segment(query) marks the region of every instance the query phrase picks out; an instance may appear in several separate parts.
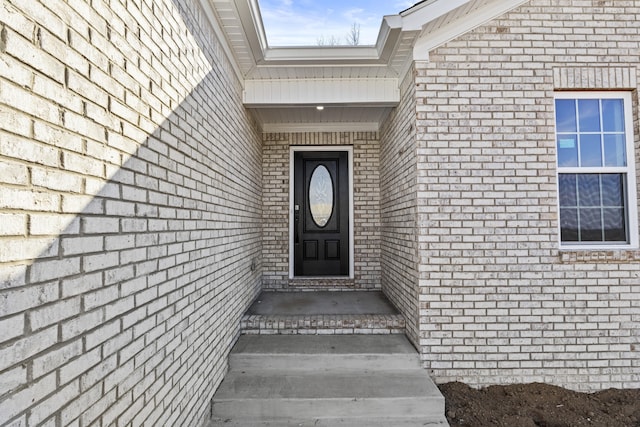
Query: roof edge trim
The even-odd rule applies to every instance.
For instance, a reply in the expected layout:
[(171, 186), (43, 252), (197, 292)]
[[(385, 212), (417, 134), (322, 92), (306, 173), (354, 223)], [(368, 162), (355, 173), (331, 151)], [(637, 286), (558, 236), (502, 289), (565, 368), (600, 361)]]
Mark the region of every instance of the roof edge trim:
[(446, 43), (496, 19), (508, 12), (528, 2), (530, 0), (496, 0), (488, 7), (474, 14), (465, 23), (465, 25), (459, 25), (459, 20), (454, 21), (434, 33), (422, 34), (416, 42), (413, 51), (413, 59), (416, 61), (429, 61), (429, 55), (432, 50)]

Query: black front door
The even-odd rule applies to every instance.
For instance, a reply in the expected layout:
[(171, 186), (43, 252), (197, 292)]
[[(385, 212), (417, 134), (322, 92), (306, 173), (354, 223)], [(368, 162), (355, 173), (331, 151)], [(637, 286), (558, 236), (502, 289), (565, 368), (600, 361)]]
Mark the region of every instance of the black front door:
[(349, 196), (348, 155), (347, 151), (335, 152), (294, 152), (294, 276), (340, 276), (349, 275)]

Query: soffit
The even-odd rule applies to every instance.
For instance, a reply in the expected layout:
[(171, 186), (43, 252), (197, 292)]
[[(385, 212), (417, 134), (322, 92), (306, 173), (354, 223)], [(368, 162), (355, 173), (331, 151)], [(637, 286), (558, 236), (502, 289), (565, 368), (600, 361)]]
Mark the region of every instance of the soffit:
[[(378, 40), (375, 46), (345, 47), (268, 48), (257, 0), (202, 0), (213, 11), (239, 69), (245, 85), (244, 101), (264, 128), (271, 128), (281, 124), (285, 129), (306, 124), (349, 124), (360, 123), (363, 127), (382, 122), (393, 105), (397, 105), (400, 98), (399, 89), (394, 91), (386, 90), (383, 98), (377, 97), (376, 79), (387, 87), (392, 80), (397, 88), (414, 60), (428, 60), (429, 52), (436, 47), (526, 2), (528, 0), (424, 0), (397, 15), (387, 16), (382, 19)], [(334, 107), (319, 115), (310, 107), (314, 101)], [(363, 85), (354, 96), (354, 92), (343, 90), (351, 82)], [(334, 91), (327, 92), (327, 81), (335, 81)], [(285, 90), (286, 97), (273, 89)], [(278, 94), (265, 97), (265, 93)], [(297, 105), (305, 108), (290, 108)]]
[(313, 46), (300, 48), (268, 47), (261, 20), (257, 0), (201, 0), (209, 3), (215, 13), (245, 80), (259, 79), (356, 78), (398, 78), (411, 59), (412, 45), (420, 34), (420, 30), (402, 31), (400, 19), (382, 19), (377, 45), (373, 46), (343, 47), (325, 47)]

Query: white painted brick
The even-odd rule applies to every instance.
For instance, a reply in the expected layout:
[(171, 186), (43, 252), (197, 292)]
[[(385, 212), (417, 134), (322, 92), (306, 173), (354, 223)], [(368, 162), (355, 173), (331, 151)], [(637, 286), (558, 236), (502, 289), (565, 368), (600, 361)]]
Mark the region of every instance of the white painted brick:
[(22, 210), (45, 211), (59, 211), (60, 207), (60, 198), (58, 195), (19, 189), (0, 187), (0, 209), (15, 209)]
[(62, 323), (61, 327), (62, 339), (66, 341), (67, 340), (76, 337), (86, 331), (93, 329), (102, 323), (104, 319), (103, 311), (99, 310), (94, 310), (94, 311), (80, 315), (73, 319), (68, 320)]
[(0, 182), (9, 184), (14, 185), (27, 185), (29, 182), (29, 175), (27, 167), (25, 165), (13, 162), (0, 161)]
[(27, 216), (24, 214), (0, 214), (0, 223), (2, 226), (0, 229), (0, 236), (16, 236), (20, 235), (22, 236), (26, 235), (27, 229)]
[(5, 53), (10, 55), (31, 67), (48, 76), (60, 83), (64, 82), (64, 64), (56, 58), (45, 51), (36, 46), (28, 40), (12, 31), (7, 31), (6, 38)]
[(96, 349), (84, 352), (78, 357), (69, 361), (59, 369), (60, 379), (61, 383), (67, 383), (83, 374), (100, 362), (101, 358), (99, 349)]
[[(65, 386), (58, 388), (54, 394), (30, 410), (29, 422), (40, 426), (43, 420), (50, 416), (51, 413), (57, 411), (76, 397), (79, 390), (78, 381), (73, 381)], [(55, 420), (53, 420), (53, 425), (55, 425)]]
[(14, 338), (21, 336), (24, 333), (25, 325), (24, 315), (17, 315), (0, 320), (0, 344)]
[(53, 124), (60, 124), (60, 111), (54, 104), (37, 97), (24, 89), (2, 81), (0, 81), (0, 101), (6, 105), (33, 116)]
[(86, 217), (82, 219), (82, 229), (84, 233), (89, 234), (96, 234), (119, 233), (119, 218), (93, 217)]
[[(148, 422), (165, 420), (164, 407), (185, 408), (184, 414), (170, 416), (175, 425), (191, 425), (202, 421), (194, 418), (209, 404), (202, 384), (220, 384), (223, 361), (238, 330), (217, 318), (197, 331), (189, 329), (191, 348), (181, 347), (163, 335), (163, 325), (135, 329), (143, 335), (141, 350), (126, 356), (131, 362), (118, 360), (120, 354), (128, 354), (134, 325), (171, 313), (163, 307), (169, 299), (153, 299), (161, 287), (176, 302), (178, 294), (213, 293), (232, 285), (237, 292), (222, 298), (229, 311), (239, 315), (260, 286), (260, 270), (248, 276), (239, 252), (242, 244), (259, 258), (261, 218), (261, 143), (258, 129), (248, 119), (241, 102), (241, 86), (223, 56), (213, 31), (187, 0), (185, 17), (176, 20), (175, 4), (164, 0), (156, 2), (152, 11), (148, 4), (69, 0), (53, 0), (45, 5), (35, 2), (7, 4), (0, 11), (9, 15), (9, 43), (18, 38), (30, 48), (0, 57), (0, 102), (6, 107), (0, 115), (6, 125), (0, 133), (0, 156), (4, 163), (16, 164), (11, 185), (34, 185), (40, 192), (0, 189), (0, 219), (6, 219), (3, 236), (41, 236), (59, 240), (60, 253), (50, 251), (32, 256), (57, 256), (50, 260), (37, 259), (33, 264), (17, 250), (2, 259), (16, 259), (2, 268), (1, 320), (17, 330), (6, 336), (14, 353), (0, 355), (10, 366), (0, 369), (5, 373), (31, 363), (26, 391), (51, 377), (53, 387), (34, 400), (25, 394), (13, 420), (48, 425), (57, 423), (68, 426), (125, 424), (139, 416), (143, 407), (150, 405)], [(169, 376), (150, 381), (162, 353), (166, 373), (184, 374), (174, 366), (200, 356), (193, 353), (215, 334), (227, 344), (207, 354), (205, 363), (219, 367), (201, 379), (191, 374), (179, 381)], [(166, 231), (162, 238), (172, 254), (159, 262), (158, 239), (135, 238), (138, 233), (147, 233), (150, 225), (144, 214), (157, 218), (150, 228)], [(181, 300), (175, 309), (202, 319), (209, 312), (208, 298), (197, 297), (190, 305)], [(152, 52), (160, 52), (158, 29), (162, 27), (171, 47), (185, 46), (183, 55), (157, 59)], [(144, 398), (136, 401), (129, 390), (141, 381), (152, 384)], [(205, 147), (198, 143), (223, 126), (228, 133), (224, 143), (214, 139)], [(135, 294), (151, 286), (156, 290), (137, 297), (143, 308), (134, 310)], [(212, 63), (223, 72), (215, 76), (190, 71), (210, 69)], [(211, 281), (210, 265), (221, 264), (220, 277)], [(166, 126), (166, 139), (159, 127), (171, 115), (181, 118)], [(221, 211), (202, 220), (214, 201)], [(209, 230), (222, 223), (231, 227), (214, 235)], [(184, 163), (162, 158), (178, 146), (180, 151), (171, 154)], [(217, 94), (213, 103), (203, 104), (204, 94)], [(198, 120), (184, 117), (187, 109), (197, 111)], [(149, 364), (134, 371), (133, 361), (137, 354), (139, 363)], [(151, 149), (140, 145), (149, 142), (151, 132), (156, 136)], [(178, 103), (192, 92), (194, 97), (182, 107)], [(189, 34), (189, 28), (203, 28), (204, 34)], [(212, 110), (222, 104), (224, 116)], [(212, 156), (220, 156), (220, 162), (209, 164)], [(199, 251), (195, 261), (187, 251)], [(79, 269), (101, 269), (88, 274)], [(141, 46), (137, 31), (148, 45)], [(39, 344), (24, 340), (39, 337)], [(178, 82), (174, 75), (189, 76)], [(213, 179), (220, 174), (232, 179)], [(49, 323), (58, 325), (39, 331)], [(31, 172), (25, 182), (25, 168)], [(36, 282), (52, 280), (45, 286)], [(39, 55), (45, 60), (31, 61)]]
[(4, 393), (10, 393), (19, 387), (23, 385), (27, 384), (27, 371), (26, 366), (22, 365), (8, 370), (0, 373), (0, 385)]
[(0, 349), (0, 371), (20, 363), (26, 358), (34, 355), (48, 348), (57, 342), (57, 328), (53, 327), (17, 340), (8, 347)]
[(55, 374), (50, 375), (32, 383), (30, 386), (18, 392), (12, 394), (10, 398), (0, 402), (0, 414), (2, 414), (4, 419), (8, 420), (12, 418), (29, 407), (32, 403), (37, 401), (55, 390), (56, 386)]
[[(102, 177), (105, 175), (104, 166), (100, 161), (81, 155), (70, 152), (63, 152), (63, 162), (67, 170), (94, 177)], [(93, 130), (93, 139), (100, 140), (100, 132), (103, 130), (97, 125), (93, 124), (87, 120), (77, 116), (69, 117), (65, 116), (65, 123), (70, 122), (74, 124), (76, 132), (82, 135), (88, 135), (90, 130)]]
[(51, 214), (31, 214), (29, 217), (29, 233), (34, 236), (45, 235), (55, 236), (69, 234), (75, 234), (79, 233), (79, 221), (76, 217), (71, 215)]
[(68, 360), (72, 359), (81, 354), (83, 349), (82, 340), (78, 339), (48, 352), (39, 357), (35, 358), (32, 363), (33, 369), (33, 377), (38, 378), (49, 373), (54, 371), (59, 367), (66, 363)]
[(92, 272), (98, 270), (102, 270), (119, 265), (119, 257), (117, 252), (113, 252), (94, 255), (87, 255), (83, 256), (82, 263), (83, 272), (87, 273)]
[(80, 257), (74, 258), (67, 258), (56, 260), (39, 261), (32, 265), (30, 271), (29, 278), (32, 283), (44, 282), (50, 280), (59, 279), (66, 276), (74, 275), (80, 273)]
[(80, 313), (80, 298), (75, 298), (57, 302), (29, 312), (29, 317), (31, 328), (34, 331), (58, 322), (61, 320), (76, 316)]
[(6, 289), (0, 290), (0, 311), (4, 316), (24, 311), (33, 305), (33, 301), (37, 301), (43, 304), (54, 301), (58, 299), (58, 285), (50, 283), (36, 286), (30, 286), (29, 288), (13, 289)]
[[(66, 406), (61, 412), (62, 425), (73, 425), (72, 422), (83, 412), (99, 399), (102, 394), (102, 384), (98, 384), (90, 389), (82, 392), (78, 398), (74, 400), (73, 404)], [(74, 424), (79, 426), (79, 422), (76, 421)]]
[(32, 184), (36, 186), (60, 191), (78, 193), (82, 191), (83, 182), (82, 177), (59, 171), (43, 169), (34, 167), (31, 174)]
[(92, 292), (87, 293), (83, 295), (83, 304), (86, 310), (91, 310), (94, 308), (102, 306), (112, 302), (118, 299), (119, 295), (118, 286), (112, 286), (108, 287), (102, 288)]
[(31, 239), (19, 238), (9, 238), (3, 240), (0, 250), (0, 262), (5, 262), (18, 261), (28, 259), (32, 259), (37, 257), (46, 258), (58, 255), (58, 246), (54, 239), (50, 238)]
[(101, 252), (104, 250), (104, 238), (101, 236), (91, 236), (89, 237), (75, 237), (63, 238), (61, 242), (62, 252), (65, 256), (90, 253)]

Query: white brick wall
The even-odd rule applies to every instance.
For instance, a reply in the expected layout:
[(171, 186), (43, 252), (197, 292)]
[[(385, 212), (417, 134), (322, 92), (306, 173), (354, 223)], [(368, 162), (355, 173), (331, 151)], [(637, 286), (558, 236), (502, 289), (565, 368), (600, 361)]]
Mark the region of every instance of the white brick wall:
[(542, 381), (584, 390), (640, 386), (640, 306), (640, 268), (637, 251), (559, 251), (553, 96), (554, 90), (579, 89), (634, 89), (636, 155), (640, 157), (637, 86), (640, 57), (640, 6), (637, 1), (570, 1), (532, 0), (522, 7), (433, 51), (429, 63), (417, 63), (418, 210), (420, 265), (420, 339), (423, 361), (438, 381), (461, 380), (476, 385), (496, 383)]
[(209, 417), (209, 402), (226, 369), (226, 355), (238, 332), (239, 318), (259, 290), (261, 278), (262, 164), (261, 143), (257, 128), (241, 104), (241, 85), (197, 2), (151, 1), (5, 0), (0, 7), (0, 349), (0, 425), (90, 426), (199, 425)]
[(382, 289), (395, 306), (402, 312), (406, 320), (407, 335), (417, 347), (419, 334), (418, 295), (417, 221), (417, 168), (415, 119), (416, 121), (416, 107), (414, 73), (411, 69), (407, 74), (401, 86), (402, 97), (399, 105), (391, 114), (381, 129), (381, 208), (382, 226), (381, 245)]

